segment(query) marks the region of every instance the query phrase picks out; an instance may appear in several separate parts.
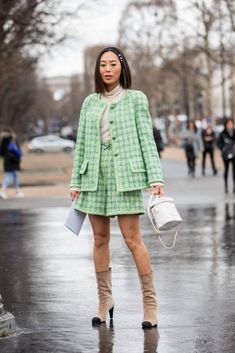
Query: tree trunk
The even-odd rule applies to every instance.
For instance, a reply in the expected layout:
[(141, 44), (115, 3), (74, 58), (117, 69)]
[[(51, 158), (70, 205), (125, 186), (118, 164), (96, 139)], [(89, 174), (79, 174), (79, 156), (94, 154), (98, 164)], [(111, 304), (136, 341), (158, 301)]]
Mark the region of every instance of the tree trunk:
[(208, 34), (205, 39), (205, 43), (206, 57), (207, 71), (208, 77), (206, 87), (206, 94), (207, 110), (207, 114), (211, 119), (212, 125), (216, 124), (215, 123), (215, 118), (213, 112), (212, 104), (213, 98), (212, 88), (213, 82), (213, 72), (212, 61), (208, 53), (211, 51), (210, 48), (208, 36)]

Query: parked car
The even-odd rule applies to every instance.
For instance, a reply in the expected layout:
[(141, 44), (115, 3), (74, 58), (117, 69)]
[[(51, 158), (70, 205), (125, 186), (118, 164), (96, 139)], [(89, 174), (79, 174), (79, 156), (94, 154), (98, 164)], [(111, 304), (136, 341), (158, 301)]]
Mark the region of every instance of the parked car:
[(70, 140), (64, 139), (58, 136), (52, 135), (48, 135), (46, 136), (42, 136), (33, 138), (29, 143), (28, 146), (28, 151), (31, 152), (41, 153), (46, 152), (59, 152), (63, 151), (65, 152), (69, 152), (73, 151), (75, 146), (75, 142)]

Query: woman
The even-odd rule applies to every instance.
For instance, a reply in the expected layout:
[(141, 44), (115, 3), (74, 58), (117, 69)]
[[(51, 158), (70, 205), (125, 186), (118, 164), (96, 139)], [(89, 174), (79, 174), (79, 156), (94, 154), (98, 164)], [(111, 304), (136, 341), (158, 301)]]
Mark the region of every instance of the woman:
[(229, 167), (230, 163), (232, 165), (233, 173), (233, 191), (235, 194), (235, 134), (234, 123), (232, 119), (231, 118), (226, 120), (225, 124), (224, 129), (219, 136), (218, 141), (218, 146), (220, 149), (222, 154), (222, 158), (224, 163), (224, 175), (225, 193), (228, 193), (228, 175)]
[(9, 185), (13, 184), (15, 191), (15, 197), (23, 197), (24, 195), (20, 189), (19, 178), (20, 164), (22, 156), (22, 152), (16, 138), (15, 134), (10, 129), (6, 129), (2, 134), (1, 138), (0, 151), (0, 156), (2, 156), (4, 160), (4, 171), (7, 173), (2, 183), (2, 186), (0, 192), (0, 198), (5, 199), (7, 198), (6, 192), (5, 192)]
[(203, 145), (202, 160), (202, 175), (205, 175), (206, 159), (207, 153), (210, 157), (211, 161), (211, 165), (213, 172), (214, 175), (217, 175), (217, 169), (215, 165), (214, 158), (214, 152), (216, 139), (215, 132), (214, 132), (211, 124), (208, 124), (206, 128), (202, 131), (201, 136)]
[(196, 159), (198, 156), (202, 148), (202, 142), (199, 134), (198, 133), (196, 125), (194, 121), (190, 120), (188, 124), (187, 130), (183, 133), (182, 137), (183, 141), (183, 147), (185, 150), (188, 168), (188, 174), (192, 176), (193, 178), (195, 177), (195, 173)]
[(71, 197), (73, 201), (77, 197), (76, 209), (88, 213), (94, 235), (94, 245), (93, 256), (97, 282), (99, 302), (98, 315), (92, 319), (92, 325), (98, 325), (105, 321), (107, 312), (113, 317), (114, 301), (112, 295), (109, 245), (110, 235), (110, 217), (117, 216), (121, 232), (127, 245), (132, 253), (139, 275), (143, 295), (144, 317), (142, 324), (143, 329), (150, 328), (157, 325), (157, 305), (149, 254), (140, 234), (139, 215), (144, 213), (141, 190), (150, 187), (153, 194), (163, 196), (163, 182), (160, 162), (153, 136), (151, 118), (149, 114), (146, 96), (140, 91), (131, 90), (131, 73), (125, 57), (120, 49), (113, 47), (102, 49), (98, 56), (95, 69), (95, 93), (88, 96), (84, 101), (81, 112), (71, 182)]

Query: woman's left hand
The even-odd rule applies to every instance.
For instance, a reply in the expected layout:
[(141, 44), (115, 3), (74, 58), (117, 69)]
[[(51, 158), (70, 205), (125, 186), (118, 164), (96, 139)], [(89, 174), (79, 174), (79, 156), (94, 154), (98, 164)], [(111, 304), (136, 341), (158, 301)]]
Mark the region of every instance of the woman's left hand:
[(152, 195), (153, 193), (153, 195), (161, 197), (164, 196), (164, 187), (161, 185), (154, 185), (156, 186), (151, 186), (150, 191)]

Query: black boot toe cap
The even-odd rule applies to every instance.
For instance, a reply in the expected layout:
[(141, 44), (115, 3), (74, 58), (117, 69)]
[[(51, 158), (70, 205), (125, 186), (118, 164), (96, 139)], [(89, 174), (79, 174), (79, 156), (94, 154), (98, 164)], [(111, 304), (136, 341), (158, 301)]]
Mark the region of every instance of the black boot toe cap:
[(92, 320), (92, 325), (95, 326), (99, 326), (102, 322), (100, 318), (98, 317), (93, 317)]
[(157, 327), (157, 324), (153, 325), (152, 326), (151, 322), (147, 321), (143, 321), (145, 322), (142, 322), (142, 329), (150, 329), (154, 327)]

